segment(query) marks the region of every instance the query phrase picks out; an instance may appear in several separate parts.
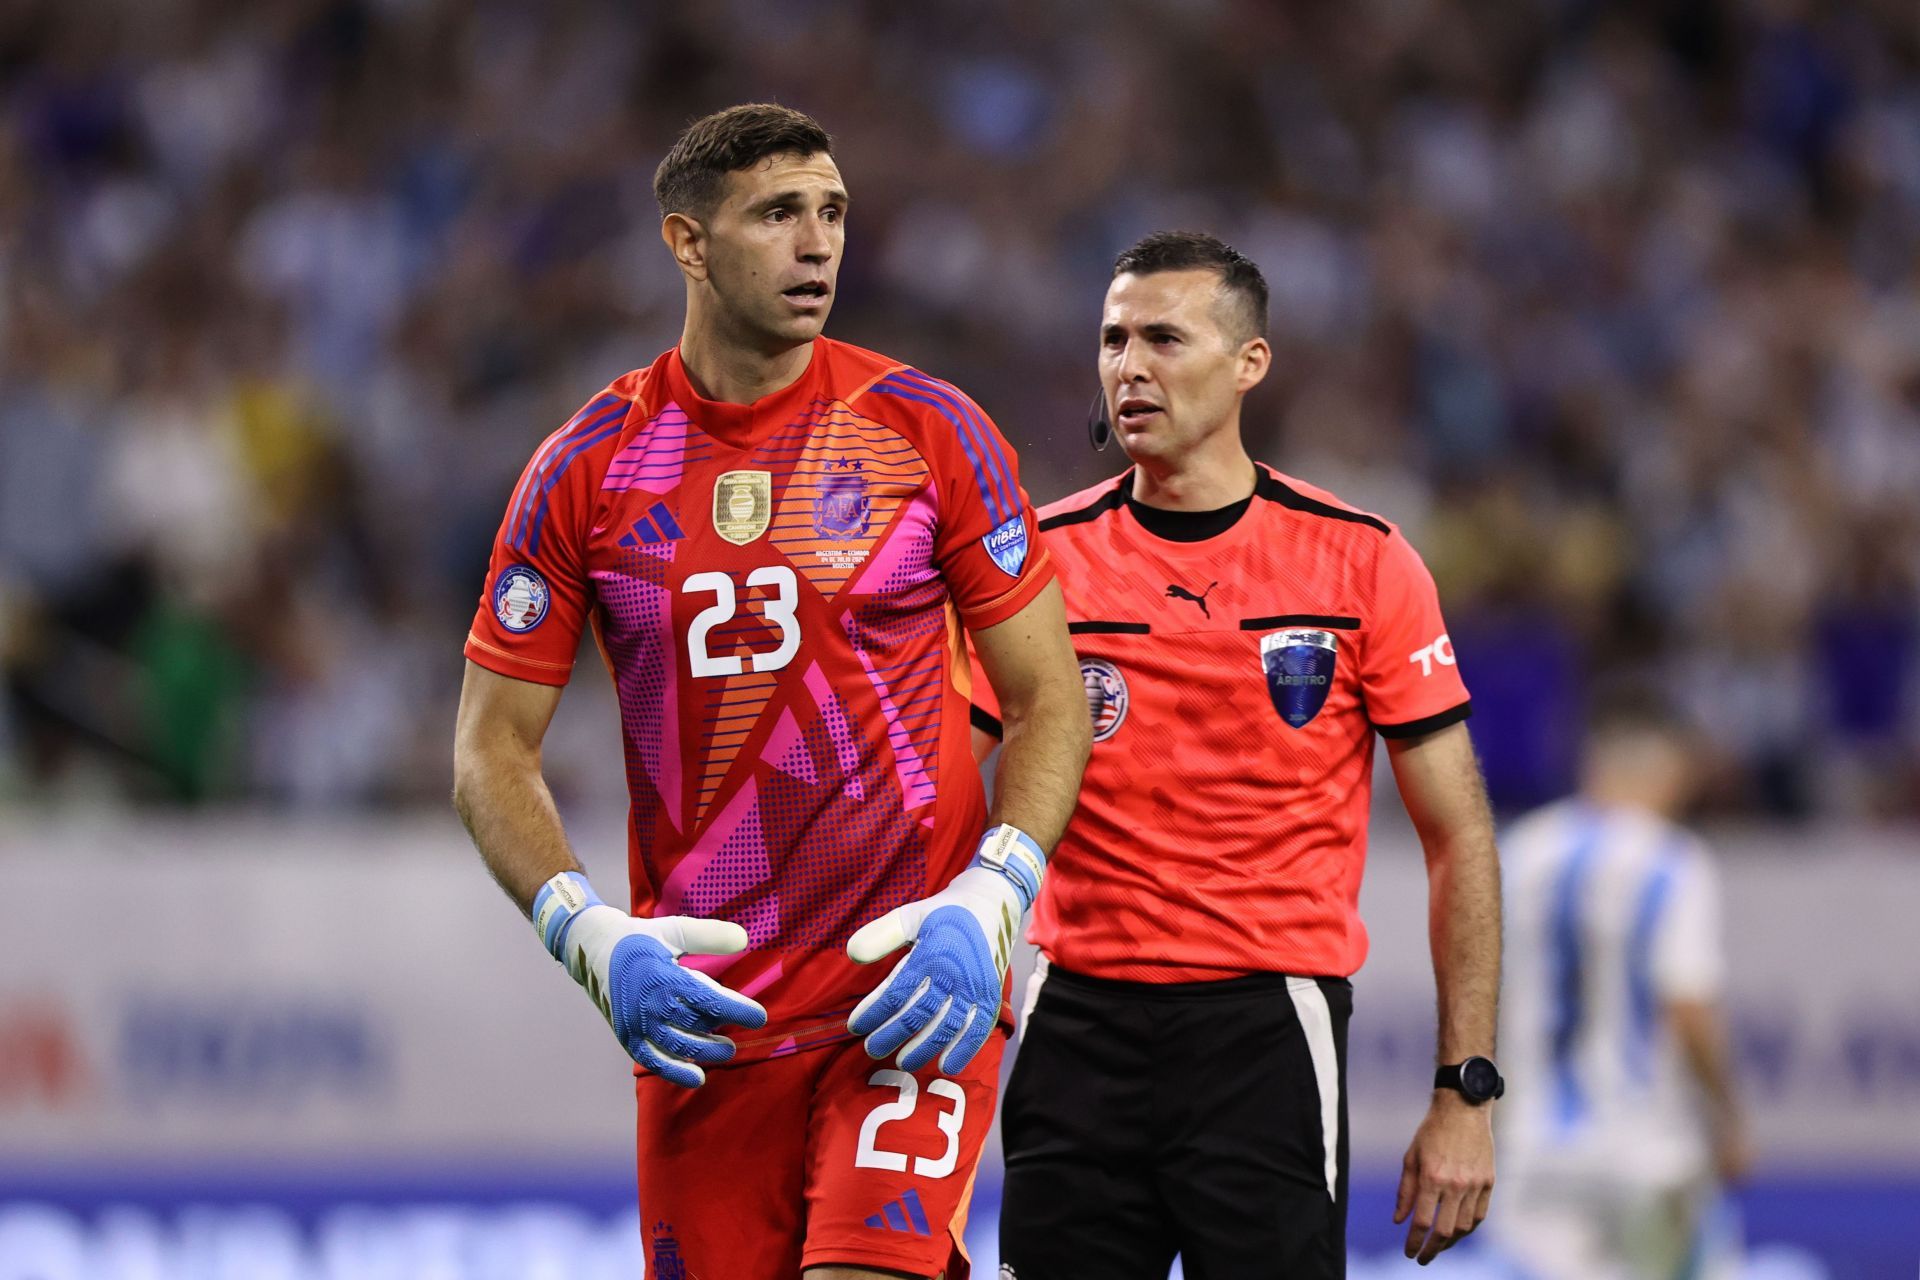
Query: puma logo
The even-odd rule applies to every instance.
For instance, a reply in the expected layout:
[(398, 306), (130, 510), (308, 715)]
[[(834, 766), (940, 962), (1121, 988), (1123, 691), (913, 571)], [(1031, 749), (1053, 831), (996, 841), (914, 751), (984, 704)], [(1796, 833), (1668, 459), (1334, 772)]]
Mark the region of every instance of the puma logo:
[(1211, 615), (1206, 598), (1217, 585), (1217, 581), (1209, 584), (1208, 588), (1197, 596), (1185, 588), (1176, 584), (1169, 584), (1165, 593), (1168, 598), (1183, 599), (1196, 604), (1200, 607), (1204, 615), (1210, 619)]

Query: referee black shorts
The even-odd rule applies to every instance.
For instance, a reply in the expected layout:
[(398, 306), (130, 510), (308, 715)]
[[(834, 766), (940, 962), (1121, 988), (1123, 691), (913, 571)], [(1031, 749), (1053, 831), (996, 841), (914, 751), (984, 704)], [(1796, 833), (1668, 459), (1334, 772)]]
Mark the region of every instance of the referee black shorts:
[(1042, 984), (1024, 1026), (1002, 1112), (1006, 1171), (1000, 1233), (1003, 1280), (1164, 1280), (1177, 1254), (1189, 1280), (1315, 1280), (1344, 1277), (1348, 1149), (1345, 1072), (1351, 985), (1342, 979), (1258, 975), (1210, 982), (1146, 984), (1088, 978), (1053, 966), (1033, 980)]

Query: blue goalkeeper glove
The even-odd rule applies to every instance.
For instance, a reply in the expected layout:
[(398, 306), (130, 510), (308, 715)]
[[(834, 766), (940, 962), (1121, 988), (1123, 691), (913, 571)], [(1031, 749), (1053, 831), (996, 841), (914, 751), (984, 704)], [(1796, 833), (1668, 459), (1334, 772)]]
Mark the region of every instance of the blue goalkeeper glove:
[(680, 916), (641, 920), (603, 903), (582, 874), (564, 871), (543, 885), (533, 904), (533, 922), (548, 950), (588, 992), (631, 1057), (642, 1067), (676, 1085), (697, 1089), (706, 1079), (702, 1065), (722, 1064), (734, 1056), (735, 1044), (714, 1030), (725, 1023), (753, 1029), (766, 1025), (767, 1013), (760, 1004), (677, 962), (682, 954), (725, 955), (747, 948), (748, 932), (732, 922)]
[(902, 906), (861, 928), (847, 943), (848, 956), (859, 964), (873, 963), (912, 942), (913, 948), (884, 981), (853, 1010), (847, 1026), (853, 1034), (866, 1036), (866, 1051), (877, 1060), (899, 1051), (899, 1069), (912, 1073), (939, 1055), (939, 1070), (952, 1076), (965, 1068), (989, 1038), (999, 1012), (1006, 973), (1021, 920), (1038, 894), (1046, 860), (1038, 844), (1017, 828), (1003, 824), (987, 832), (972, 863), (940, 893)]

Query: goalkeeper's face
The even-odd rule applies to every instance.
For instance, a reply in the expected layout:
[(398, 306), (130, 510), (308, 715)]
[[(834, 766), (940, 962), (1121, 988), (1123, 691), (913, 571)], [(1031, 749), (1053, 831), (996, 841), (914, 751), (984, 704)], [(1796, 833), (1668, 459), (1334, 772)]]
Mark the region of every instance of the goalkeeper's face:
[(702, 249), (707, 287), (724, 326), (743, 344), (776, 351), (809, 341), (820, 334), (831, 309), (844, 242), (844, 219), (848, 198), (838, 169), (828, 154), (776, 154), (728, 175), (725, 195), (704, 221)]
[(1264, 377), (1271, 356), (1265, 339), (1246, 333), (1241, 309), (1224, 293), (1219, 272), (1206, 268), (1121, 274), (1113, 279), (1105, 301), (1100, 337), (1100, 371), (1110, 419), (1123, 448), (1135, 461), (1157, 461), (1172, 466), (1224, 433), (1237, 431), (1241, 397)]

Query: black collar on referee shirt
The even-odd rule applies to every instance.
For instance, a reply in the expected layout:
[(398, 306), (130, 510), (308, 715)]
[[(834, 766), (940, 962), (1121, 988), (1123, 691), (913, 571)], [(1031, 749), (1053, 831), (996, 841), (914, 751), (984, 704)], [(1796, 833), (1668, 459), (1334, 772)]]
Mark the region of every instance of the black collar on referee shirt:
[(1250, 507), (1254, 495), (1223, 507), (1207, 511), (1172, 510), (1154, 507), (1140, 502), (1132, 493), (1131, 472), (1121, 481), (1126, 505), (1140, 524), (1153, 536), (1173, 542), (1197, 542), (1215, 537), (1231, 529)]

